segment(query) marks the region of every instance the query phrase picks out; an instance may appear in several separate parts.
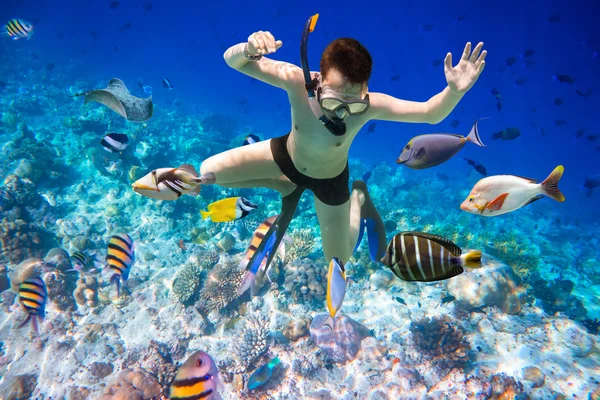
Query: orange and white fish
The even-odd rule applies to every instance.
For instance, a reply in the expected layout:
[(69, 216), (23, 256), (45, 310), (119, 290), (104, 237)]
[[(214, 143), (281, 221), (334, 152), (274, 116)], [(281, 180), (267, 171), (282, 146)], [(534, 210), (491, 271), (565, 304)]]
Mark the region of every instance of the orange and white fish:
[(189, 400), (193, 399), (212, 400), (219, 400), (223, 398), (220, 395), (224, 388), (216, 364), (210, 355), (203, 351), (197, 351), (189, 357), (183, 365), (179, 369), (171, 386), (170, 395), (170, 400)]
[(461, 209), (468, 212), (485, 216), (496, 216), (511, 212), (540, 199), (546, 196), (550, 197), (557, 201), (561, 202), (565, 201), (565, 198), (558, 188), (558, 183), (561, 178), (565, 168), (561, 165), (554, 169), (552, 173), (541, 183), (534, 179), (520, 177), (512, 175), (500, 175), (483, 178), (474, 186), (466, 200), (460, 206)]

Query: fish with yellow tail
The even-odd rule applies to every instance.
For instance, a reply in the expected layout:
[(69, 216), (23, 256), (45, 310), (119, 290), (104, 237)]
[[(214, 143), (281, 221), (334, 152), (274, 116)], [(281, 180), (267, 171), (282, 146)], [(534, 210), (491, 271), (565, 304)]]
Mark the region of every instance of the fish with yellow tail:
[[(251, 296), (255, 296), (255, 289), (256, 275), (258, 271), (265, 268), (269, 254), (273, 251), (277, 251), (281, 259), (285, 259), (285, 243), (282, 242), (277, 250), (273, 249), (276, 239), (276, 235), (271, 235), (268, 239), (261, 253), (257, 255), (253, 263), (249, 268), (238, 290), (238, 295), (241, 295), (249, 289), (251, 290)], [(250, 261), (264, 239), (266, 234), (269, 229), (275, 222), (278, 216), (272, 216), (263, 221), (255, 231), (252, 237), (245, 256), (240, 263), (240, 268), (244, 268)]]
[(482, 266), (481, 260), (482, 252), (477, 250), (470, 251), (464, 254), (460, 248), (449, 240), (440, 236), (419, 232), (403, 232), (394, 236), (388, 246), (386, 255), (382, 258), (381, 262), (390, 268), (393, 273), (402, 280), (427, 282), (438, 281), (448, 279), (463, 273), (465, 268), (478, 268)]
[(546, 196), (551, 198), (559, 202), (565, 202), (565, 197), (558, 188), (558, 183), (562, 176), (565, 168), (561, 165), (554, 169), (550, 175), (542, 182), (529, 178), (525, 178), (512, 175), (501, 175), (493, 176), (482, 179), (474, 186), (466, 200), (459, 206), (463, 210), (475, 214), (485, 216), (496, 216), (509, 213), (540, 199)]
[(134, 245), (133, 241), (128, 234), (123, 233), (114, 235), (109, 240), (107, 252), (107, 263), (106, 268), (111, 272), (110, 283), (115, 284), (117, 291), (117, 298), (120, 298), (120, 294), (121, 282), (124, 283), (127, 281), (131, 268), (135, 260)]
[(210, 173), (200, 176), (193, 166), (189, 164), (184, 164), (176, 168), (160, 168), (152, 171), (132, 184), (132, 189), (137, 193), (146, 197), (162, 200), (176, 200), (184, 194), (193, 196), (197, 196), (201, 189), (201, 184), (210, 184), (215, 183), (215, 177), (213, 173)]
[(30, 320), (36, 334), (38, 334), (38, 319), (42, 320), (45, 315), (45, 308), (48, 296), (48, 293), (44, 281), (39, 276), (35, 276), (26, 280), (20, 284), (18, 291), (18, 296), (19, 302), (28, 315), (26, 319), (20, 324), (19, 328), (25, 326)]
[(333, 332), (333, 320), (342, 306), (346, 291), (347, 283), (347, 279), (345, 267), (343, 263), (339, 258), (333, 257), (330, 262), (327, 277), (326, 304), (330, 315), (323, 324), (329, 327)]
[(179, 369), (171, 386), (169, 396), (170, 400), (218, 400), (223, 399), (218, 392), (223, 390), (223, 385), (220, 379), (216, 364), (210, 355), (203, 351), (197, 351), (189, 357), (183, 365)]
[(200, 211), (203, 220), (209, 217), (214, 222), (231, 222), (246, 217), (259, 206), (252, 203), (248, 200), (242, 197), (234, 197), (232, 198), (223, 199), (208, 205), (208, 211)]

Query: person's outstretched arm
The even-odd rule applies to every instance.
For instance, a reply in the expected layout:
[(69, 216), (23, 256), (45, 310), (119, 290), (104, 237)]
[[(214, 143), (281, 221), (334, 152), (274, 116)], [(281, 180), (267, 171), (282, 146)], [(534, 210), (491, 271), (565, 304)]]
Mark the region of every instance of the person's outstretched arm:
[[(277, 87), (287, 90), (302, 80), (302, 70), (297, 66), (290, 63), (270, 59), (263, 56), (275, 52), (284, 44), (280, 41), (275, 39), (270, 32), (258, 31), (249, 36), (247, 43), (240, 43), (227, 49), (224, 54), (224, 58), (229, 66), (245, 74)], [(244, 53), (244, 49), (247, 45), (247, 53), (251, 56), (262, 56), (259, 60), (249, 60)]]
[(471, 43), (467, 43), (459, 63), (456, 67), (452, 67), (452, 54), (448, 53), (444, 61), (444, 69), (448, 86), (440, 93), (432, 97), (426, 102), (405, 101), (382, 93), (370, 93), (371, 107), (370, 118), (375, 119), (402, 122), (423, 122), (433, 124), (439, 123), (450, 114), (463, 96), (474, 85), (485, 66), (485, 59), (487, 51), (480, 52), (484, 44), (480, 41), (471, 54)]

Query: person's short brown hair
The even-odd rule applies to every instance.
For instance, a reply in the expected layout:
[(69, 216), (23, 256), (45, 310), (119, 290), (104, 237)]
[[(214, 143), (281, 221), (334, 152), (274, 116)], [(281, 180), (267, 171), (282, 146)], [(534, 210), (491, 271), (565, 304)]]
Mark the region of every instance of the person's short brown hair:
[(354, 39), (348, 38), (340, 38), (331, 42), (324, 50), (320, 62), (320, 68), (322, 76), (326, 78), (328, 72), (333, 68), (337, 70), (352, 83), (358, 83), (360, 84), (368, 82), (372, 69), (372, 59), (370, 54), (367, 50), (361, 43)]

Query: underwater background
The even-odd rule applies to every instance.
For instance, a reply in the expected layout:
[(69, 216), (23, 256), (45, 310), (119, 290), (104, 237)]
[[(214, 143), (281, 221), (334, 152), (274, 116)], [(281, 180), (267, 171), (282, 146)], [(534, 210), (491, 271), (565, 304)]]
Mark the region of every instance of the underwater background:
[[(226, 399), (568, 398), (599, 398), (600, 188), (600, 124), (596, 116), (600, 106), (600, 37), (596, 26), (600, 5), (594, 1), (477, 2), (473, 1), (347, 2), (312, 3), (161, 1), (2, 1), (0, 24), (17, 17), (35, 26), (30, 40), (0, 37), (0, 236), (0, 399), (136, 399), (167, 398), (177, 370), (195, 350), (211, 354), (224, 384), (219, 393)], [(484, 43), (488, 54), (483, 74), (450, 115), (437, 125), (373, 121), (361, 130), (350, 151), (350, 178), (359, 179), (370, 170), (369, 191), (385, 223), (389, 241), (398, 232), (416, 230), (444, 236), (464, 249), (479, 249), (489, 256), (486, 267), (439, 283), (402, 282), (382, 264), (371, 262), (364, 244), (353, 254), (339, 335), (326, 335), (311, 326), (325, 314), (326, 269), (311, 194), (305, 194), (289, 230), (285, 255), (278, 259), (259, 296), (236, 296), (241, 277), (237, 267), (258, 224), (280, 211), (279, 195), (266, 189), (229, 190), (218, 186), (203, 187), (199, 197), (184, 196), (176, 202), (163, 202), (136, 195), (130, 184), (155, 168), (192, 164), (198, 171), (203, 159), (241, 144), (250, 132), (265, 140), (290, 132), (290, 108), (286, 93), (227, 67), (222, 53), (257, 30), (268, 30), (284, 44), (271, 58), (300, 65), (300, 36), (307, 18), (319, 12), (320, 21), (309, 42), (309, 62), (316, 71), (321, 52), (332, 39), (349, 36), (362, 42), (374, 58), (369, 90), (423, 102), (446, 87), (442, 60), (451, 51), (455, 65), (467, 41)], [(463, 158), (483, 163), (489, 175), (511, 174), (544, 180), (558, 164), (566, 168), (559, 185), (567, 200), (562, 204), (547, 198), (506, 215), (488, 219), (464, 212), (458, 207), (481, 177)], [(413, 136), (425, 133), (468, 134), (474, 122), (485, 117), (478, 125), (485, 148), (467, 144), (456, 157), (434, 168), (416, 171), (395, 163), (402, 148)], [(105, 262), (110, 237), (127, 232), (135, 242), (135, 263), (118, 299), (106, 274), (73, 272), (73, 256), (78, 250)], [(155, 114), (145, 123), (130, 122), (104, 107), (72, 95), (106, 86), (112, 77), (123, 80), (133, 95), (145, 98), (152, 94)], [(43, 278), (48, 291), (45, 320), (39, 322), (39, 334), (22, 322), (27, 316), (17, 299), (18, 285), (34, 272)], [(216, 200), (242, 195), (260, 207), (247, 217), (224, 225), (201, 219), (200, 211)], [(130, 142), (123, 154), (108, 154), (99, 143), (108, 132), (127, 133)], [(277, 357), (280, 361), (263, 384), (251, 391), (247, 384), (251, 374)], [(494, 133), (515, 127), (521, 134), (512, 140), (493, 140)], [(174, 84), (171, 90), (162, 86), (165, 76)]]

